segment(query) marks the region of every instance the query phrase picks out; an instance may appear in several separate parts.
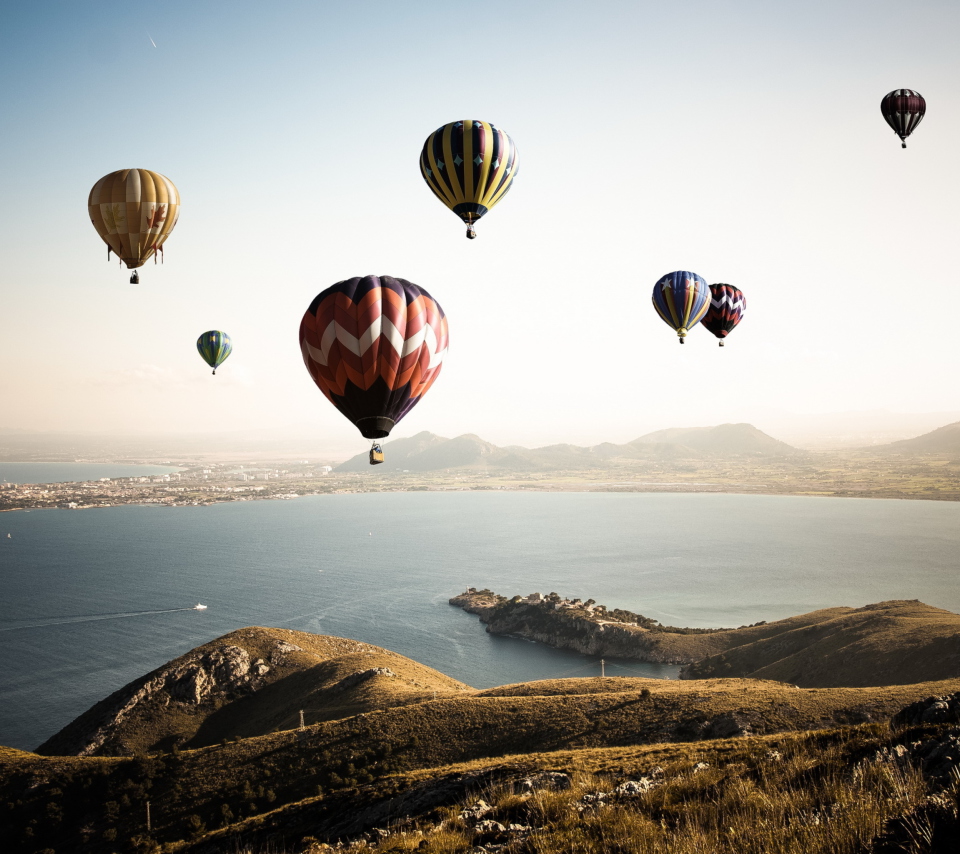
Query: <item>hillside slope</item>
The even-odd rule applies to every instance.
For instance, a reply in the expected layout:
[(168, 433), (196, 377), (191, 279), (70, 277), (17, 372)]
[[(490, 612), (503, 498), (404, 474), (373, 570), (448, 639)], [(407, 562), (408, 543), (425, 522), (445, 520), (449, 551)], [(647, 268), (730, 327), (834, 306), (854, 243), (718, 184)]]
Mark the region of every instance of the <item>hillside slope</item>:
[(937, 453), (956, 457), (960, 455), (960, 422), (955, 422), (914, 438), (898, 441), (872, 450), (876, 452), (914, 453), (927, 454)]
[[(294, 729), (188, 750), (136, 757), (44, 757), (19, 751), (0, 750), (0, 800), (10, 804), (0, 829), (0, 842), (11, 852), (144, 850), (144, 802), (151, 801), (151, 840), (181, 851), (192, 839), (195, 851), (238, 851), (236, 835), (266, 830), (290, 841), (312, 832), (332, 841), (413, 815), (437, 825), (442, 818), (435, 809), (453, 801), (490, 792), (489, 783), (500, 774), (522, 787), (524, 778), (543, 772), (547, 781), (568, 775), (569, 766), (597, 771), (630, 767), (630, 755), (640, 759), (632, 766), (650, 769), (679, 760), (690, 774), (715, 764), (733, 762), (731, 775), (753, 750), (760, 766), (793, 739), (810, 739), (810, 759), (787, 767), (791, 776), (822, 763), (831, 738), (863, 757), (857, 734), (830, 736), (824, 730), (872, 722), (883, 726), (908, 703), (960, 689), (960, 680), (880, 689), (855, 688), (804, 690), (780, 683), (733, 679), (686, 682), (641, 679), (597, 678), (529, 683), (476, 692), (457, 692), (411, 705), (395, 706)], [(451, 846), (435, 850), (470, 850)]]
[[(788, 681), (805, 687), (857, 686), (906, 684), (918, 680), (960, 677), (960, 615), (912, 600), (881, 602), (838, 614), (823, 614), (825, 618), (804, 626), (783, 626), (781, 631), (752, 639), (691, 664), (682, 672), (681, 677), (691, 679), (730, 676)], [(782, 621), (770, 625), (779, 628)]]
[(657, 444), (670, 444), (682, 446), (713, 455), (724, 456), (738, 455), (775, 456), (802, 453), (795, 448), (766, 434), (752, 425), (745, 423), (729, 423), (712, 427), (702, 428), (674, 428), (647, 434), (633, 441), (632, 445)]
[(916, 601), (893, 600), (857, 608), (837, 607), (746, 627), (710, 631), (662, 626), (644, 616), (552, 596), (535, 603), (519, 597), (509, 600), (490, 591), (471, 590), (450, 599), (451, 604), (478, 615), (491, 634), (523, 637), (558, 648), (571, 649), (591, 655), (687, 665), (680, 678), (746, 677), (784, 681), (804, 687), (881, 686), (960, 677), (960, 615)]
[(421, 664), (381, 648), (355, 641), (289, 630), (252, 627), (232, 632), (197, 648), (121, 688), (79, 717), (36, 750), (44, 755), (119, 756), (216, 744), (226, 738), (249, 737), (297, 727), (302, 709), (307, 724), (418, 701), (428, 696), (456, 694), (473, 689)]

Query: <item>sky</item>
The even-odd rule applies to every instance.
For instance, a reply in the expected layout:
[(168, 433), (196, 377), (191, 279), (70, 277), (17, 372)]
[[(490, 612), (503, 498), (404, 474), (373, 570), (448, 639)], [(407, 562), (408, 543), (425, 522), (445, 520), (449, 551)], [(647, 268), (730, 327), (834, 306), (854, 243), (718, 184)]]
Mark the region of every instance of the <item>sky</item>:
[[(426, 288), (447, 312), (452, 343), (439, 380), (393, 435), (476, 433), (497, 444), (627, 441), (651, 430), (842, 412), (960, 412), (956, 334), (960, 103), (960, 5), (955, 2), (487, 2), (170, 2), (160, 5), (75, 1), (2, 4), (0, 24), (0, 430), (147, 434), (244, 430), (270, 435), (293, 431), (360, 452), (367, 444), (310, 381), (297, 346), (299, 321), (315, 294), (341, 279), (368, 274), (400, 276)], [(480, 222), (475, 242), (423, 182), (417, 163), (424, 139), (441, 124), (465, 118), (491, 120), (515, 139), (522, 165), (509, 195)], [(86, 214), (87, 193), (101, 175), (130, 166), (160, 171), (178, 185), (183, 209), (161, 265), (143, 267), (138, 286), (107, 255)], [(684, 347), (651, 308), (650, 292), (663, 274), (681, 268), (741, 288), (749, 301), (746, 317), (722, 350), (704, 329), (693, 329)], [(926, 97), (928, 113), (904, 150), (879, 113), (880, 98), (894, 88), (915, 88)], [(213, 378), (195, 350), (196, 337), (211, 327), (230, 333), (235, 352)]]

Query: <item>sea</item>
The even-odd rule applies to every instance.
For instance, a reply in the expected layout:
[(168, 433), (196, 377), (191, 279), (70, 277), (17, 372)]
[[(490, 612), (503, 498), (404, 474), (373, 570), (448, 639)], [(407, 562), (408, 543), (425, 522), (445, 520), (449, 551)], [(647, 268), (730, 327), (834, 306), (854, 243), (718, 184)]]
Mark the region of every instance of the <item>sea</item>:
[[(453, 491), (329, 495), (187, 507), (123, 506), (97, 509), (13, 511), (0, 515), (0, 745), (32, 750), (100, 699), (180, 654), (235, 629), (256, 624), (354, 638), (409, 656), (477, 688), (548, 678), (600, 675), (599, 659), (514, 638), (488, 636), (478, 618), (448, 604), (448, 599), (472, 586), (510, 595), (553, 592), (625, 608), (675, 626), (734, 627), (835, 606), (859, 606), (887, 599), (915, 599), (960, 613), (960, 503), (922, 501), (712, 494)], [(677, 678), (679, 667), (607, 660), (606, 675)]]
[(178, 471), (176, 467), (133, 464), (111, 463), (43, 462), (10, 462), (0, 461), (0, 483), (34, 484), (63, 483), (98, 480), (102, 478), (116, 478), (154, 476)]

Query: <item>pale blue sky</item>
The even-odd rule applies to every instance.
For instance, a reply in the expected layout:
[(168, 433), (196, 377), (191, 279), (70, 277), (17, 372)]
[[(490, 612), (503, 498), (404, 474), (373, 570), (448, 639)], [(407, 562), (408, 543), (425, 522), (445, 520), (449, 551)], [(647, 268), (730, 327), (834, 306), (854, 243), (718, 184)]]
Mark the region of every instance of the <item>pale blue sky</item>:
[[(314, 294), (340, 278), (375, 273), (406, 277), (433, 292), (450, 317), (451, 351), (442, 376), (396, 432), (478, 433), (498, 443), (627, 440), (652, 428), (762, 419), (763, 413), (887, 409), (918, 412), (960, 410), (955, 324), (960, 122), (960, 6), (955, 3), (386, 3), (349, 3), (176, 2), (150, 8), (110, 2), (4, 4), (0, 17), (0, 400), (0, 428), (123, 431), (304, 428), (337, 445), (363, 441), (310, 383), (297, 348), (298, 321)], [(495, 122), (516, 140), (523, 163), (512, 192), (480, 225), (476, 242), (425, 187), (416, 163), (424, 138), (441, 123), (474, 116)], [(161, 171), (178, 185), (184, 206), (162, 267), (145, 266), (140, 287), (105, 261), (105, 248), (85, 216), (87, 191), (106, 172), (134, 166)], [(681, 348), (649, 304), (656, 278), (676, 268), (742, 287), (750, 303), (746, 319), (723, 350), (701, 329)], [(904, 152), (879, 113), (881, 96), (899, 86), (922, 91), (929, 111)], [(230, 332), (236, 351), (214, 380), (198, 357), (193, 342), (208, 327)]]

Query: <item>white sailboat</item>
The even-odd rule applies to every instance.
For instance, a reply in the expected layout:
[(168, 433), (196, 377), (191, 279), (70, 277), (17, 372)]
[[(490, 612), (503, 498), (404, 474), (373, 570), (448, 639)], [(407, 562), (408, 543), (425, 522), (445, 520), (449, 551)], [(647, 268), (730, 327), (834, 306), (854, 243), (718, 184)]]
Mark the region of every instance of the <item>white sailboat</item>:
[(208, 606), (199, 603), (194, 606), (193, 610), (206, 610)]

